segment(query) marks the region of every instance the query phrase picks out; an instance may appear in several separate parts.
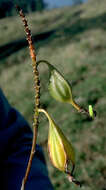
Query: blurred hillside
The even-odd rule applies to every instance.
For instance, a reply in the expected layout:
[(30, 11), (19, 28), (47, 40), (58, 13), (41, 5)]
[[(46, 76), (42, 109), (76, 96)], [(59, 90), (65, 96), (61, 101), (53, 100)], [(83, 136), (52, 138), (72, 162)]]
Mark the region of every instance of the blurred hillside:
[[(105, 125), (106, 121), (106, 102), (105, 98), (106, 94), (106, 20), (106, 11), (105, 0), (89, 0), (88, 3), (74, 7), (68, 7), (51, 11), (43, 11), (42, 14), (38, 13), (32, 13), (26, 16), (33, 35), (37, 55), (37, 59), (45, 59), (58, 68), (66, 78), (72, 84), (75, 100), (83, 107), (87, 108), (88, 104), (92, 104), (97, 113), (97, 118), (93, 121), (89, 121), (87, 117), (79, 114), (72, 106), (59, 103), (52, 99), (47, 90), (48, 82), (48, 67), (42, 63), (39, 68), (41, 83), (41, 105), (48, 110), (57, 123), (63, 130), (74, 146), (76, 153), (76, 178), (82, 182), (82, 190), (106, 190), (106, 129)], [(31, 62), (28, 49), (23, 26), (20, 18), (17, 16), (0, 20), (0, 85), (3, 89), (10, 103), (20, 111), (29, 122), (32, 125), (34, 102), (33, 78)], [(51, 180), (54, 185), (54, 190), (74, 190), (79, 189), (74, 184), (70, 184), (63, 173), (60, 172), (53, 168), (48, 160), (48, 155), (46, 155), (46, 148), (48, 128), (48, 123), (44, 115), (41, 115), (40, 120), (38, 141), (44, 148)]]

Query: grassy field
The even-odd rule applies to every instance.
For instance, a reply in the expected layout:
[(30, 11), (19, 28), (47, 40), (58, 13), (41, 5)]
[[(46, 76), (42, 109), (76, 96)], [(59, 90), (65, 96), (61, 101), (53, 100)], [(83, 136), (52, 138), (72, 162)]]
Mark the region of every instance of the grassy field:
[[(52, 99), (48, 92), (48, 69), (45, 64), (41, 64), (39, 68), (41, 83), (41, 106), (48, 110), (57, 123), (62, 129), (74, 146), (76, 153), (76, 171), (75, 169), (76, 178), (82, 182), (82, 190), (106, 190), (106, 129), (105, 125), (106, 121), (106, 61), (106, 11), (105, 0), (99, 1), (101, 0), (89, 0), (88, 3), (75, 7), (69, 7), (61, 9), (56, 9), (52, 11), (45, 11), (41, 13), (35, 13), (27, 15), (28, 21), (34, 37), (37, 55), (37, 59), (45, 59), (58, 68), (65, 77), (72, 84), (75, 100), (83, 107), (87, 108), (89, 104), (92, 104), (97, 113), (97, 118), (93, 121), (89, 121), (86, 116), (81, 115), (70, 105), (62, 104)], [(21, 112), (28, 121), (32, 125), (34, 101), (33, 76), (31, 62), (27, 45), (25, 43), (25, 36), (23, 26), (18, 15), (17, 17), (12, 17), (0, 20), (0, 85), (7, 97), (10, 103)], [(55, 190), (72, 190), (79, 189), (73, 184), (69, 183), (65, 175), (53, 167), (48, 160), (48, 157), (46, 149), (48, 128), (48, 123), (44, 115), (41, 113), (40, 120), (38, 141), (42, 146), (44, 150), (49, 172), (49, 175)], [(41, 38), (37, 35), (40, 34)], [(48, 32), (50, 33), (44, 36)]]

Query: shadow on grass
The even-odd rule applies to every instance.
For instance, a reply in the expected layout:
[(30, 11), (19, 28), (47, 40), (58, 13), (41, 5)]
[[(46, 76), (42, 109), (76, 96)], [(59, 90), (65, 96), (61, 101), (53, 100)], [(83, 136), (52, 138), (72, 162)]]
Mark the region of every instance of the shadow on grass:
[[(80, 40), (80, 36), (79, 35), (84, 33), (85, 31), (95, 29), (102, 28), (100, 29), (106, 30), (106, 13), (104, 13), (100, 15), (92, 18), (80, 18), (80, 15), (79, 14), (76, 16), (69, 17), (66, 21), (61, 27), (59, 30), (61, 29), (61, 35), (65, 36), (65, 40), (63, 40), (63, 43), (67, 43), (67, 40), (74, 41), (78, 41)], [(69, 41), (68, 42), (69, 44)]]
[[(62, 42), (64, 44), (69, 43), (69, 40), (73, 42), (75, 41), (79, 41), (80, 39), (80, 34), (81, 34), (88, 30), (100, 28), (104, 30), (106, 30), (106, 13), (100, 15), (96, 17), (90, 18), (80, 18), (82, 11), (75, 11), (71, 17), (69, 14), (68, 19), (67, 17), (64, 23), (63, 23), (58, 27), (53, 30), (52, 30), (33, 36), (33, 38), (36, 43), (40, 41), (42, 42), (42, 46), (44, 46), (49, 43), (55, 39), (58, 39), (55, 45), (60, 46)], [(4, 45), (0, 47), (0, 60), (1, 60), (23, 48), (27, 46), (28, 46), (26, 39), (21, 39)], [(60, 38), (64, 36), (64, 38)], [(61, 43), (58, 42), (61, 41)], [(46, 44), (45, 42), (46, 39)]]
[[(28, 43), (26, 39), (21, 39), (16, 41), (15, 41), (4, 45), (0, 47), (0, 59), (2, 59), (14, 53), (19, 50), (23, 49), (24, 47), (28, 46)], [(50, 37), (55, 31), (56, 30), (53, 30), (39, 34), (33, 36), (33, 40), (37, 42), (40, 41), (42, 41)]]

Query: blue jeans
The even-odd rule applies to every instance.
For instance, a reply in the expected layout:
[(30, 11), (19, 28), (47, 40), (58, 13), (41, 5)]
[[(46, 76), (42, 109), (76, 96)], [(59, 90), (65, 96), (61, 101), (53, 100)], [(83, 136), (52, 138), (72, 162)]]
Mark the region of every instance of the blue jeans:
[[(23, 177), (24, 177), (29, 157), (32, 143), (32, 132), (28, 124), (20, 113), (13, 108), (12, 108), (3, 94), (2, 90), (0, 88), (0, 189), (5, 190), (20, 190)], [(26, 186), (25, 190), (52, 190), (53, 188), (49, 179), (44, 157), (40, 146), (36, 144), (36, 152), (33, 160), (31, 169)]]

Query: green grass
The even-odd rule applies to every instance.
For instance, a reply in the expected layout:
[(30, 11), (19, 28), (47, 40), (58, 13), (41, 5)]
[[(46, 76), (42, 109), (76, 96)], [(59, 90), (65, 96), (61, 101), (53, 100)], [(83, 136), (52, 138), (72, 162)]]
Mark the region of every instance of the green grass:
[[(106, 102), (105, 98), (106, 92), (106, 78), (105, 80), (106, 72), (106, 11), (105, 0), (100, 1), (98, 0), (93, 0), (80, 6), (68, 8), (58, 9), (51, 11), (45, 11), (41, 14), (35, 13), (27, 16), (33, 35), (47, 31), (54, 30), (56, 31), (46, 39), (35, 42), (37, 54), (37, 59), (45, 59), (58, 68), (69, 82), (73, 85), (73, 94), (77, 102), (81, 105), (87, 108), (88, 104), (92, 104), (94, 108), (97, 112), (97, 116), (95, 120), (91, 122), (84, 116), (77, 113), (71, 105), (62, 104), (52, 99), (48, 92), (48, 69), (46, 65), (42, 63), (39, 68), (41, 83), (41, 105), (48, 110), (57, 123), (62, 129), (74, 146), (76, 153), (76, 171), (75, 169), (76, 178), (82, 181), (83, 186), (82, 187), (83, 190), (104, 190), (106, 186), (106, 130), (105, 126), (106, 120)], [(10, 103), (20, 111), (29, 122), (32, 125), (34, 102), (33, 78), (31, 62), (29, 55), (28, 48), (25, 47), (14, 52), (9, 56), (0, 60), (0, 85), (3, 89)], [(38, 142), (43, 145), (49, 171), (49, 175), (55, 190), (72, 190), (79, 189), (74, 184), (70, 184), (63, 173), (60, 172), (52, 166), (48, 160), (48, 157), (46, 149), (46, 145), (48, 129), (48, 123), (44, 115), (41, 113), (40, 120)], [(25, 38), (23, 26), (19, 17), (12, 17), (0, 20), (0, 46)], [(3, 53), (8, 50), (7, 48)]]

